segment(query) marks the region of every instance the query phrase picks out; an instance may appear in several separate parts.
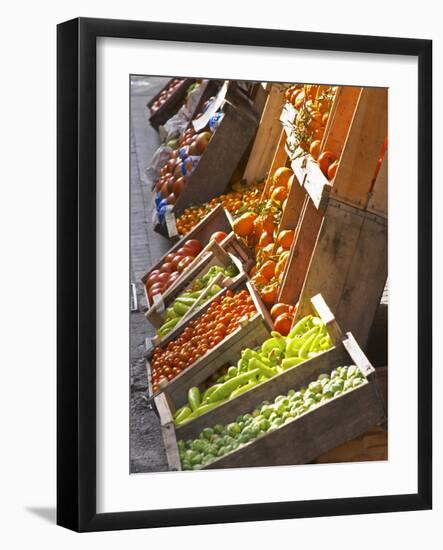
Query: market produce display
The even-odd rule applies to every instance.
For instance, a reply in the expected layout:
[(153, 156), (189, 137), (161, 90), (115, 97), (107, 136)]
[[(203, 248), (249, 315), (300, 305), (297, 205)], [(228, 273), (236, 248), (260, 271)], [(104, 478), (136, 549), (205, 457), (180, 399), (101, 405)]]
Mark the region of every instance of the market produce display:
[[(197, 439), (184, 441), (178, 440), (179, 454), (183, 470), (197, 470), (232, 451), (272, 432), (293, 421), (332, 400), (366, 383), (366, 379), (360, 369), (354, 365), (338, 367), (332, 370), (330, 374), (322, 374), (307, 386), (299, 389), (290, 389), (286, 395), (278, 395), (272, 403), (268, 401), (261, 402), (249, 413), (237, 417), (235, 421), (225, 425), (219, 424), (205, 428)], [(201, 407), (197, 393), (192, 399), (192, 403), (196, 410)]]
[(175, 339), (167, 344), (165, 349), (159, 346), (154, 349), (151, 362), (152, 390), (156, 393), (163, 382), (170, 381), (190, 366), (212, 348), (218, 344), (239, 327), (242, 321), (246, 321), (257, 313), (256, 308), (247, 289), (234, 292), (228, 289), (223, 297), (215, 296), (206, 311), (196, 319), (191, 320), (181, 334)]
[(247, 211), (252, 210), (258, 207), (262, 193), (263, 187), (263, 182), (256, 182), (250, 185), (242, 181), (238, 181), (232, 185), (230, 190), (204, 204), (188, 207), (176, 221), (177, 229), (180, 235), (185, 235), (190, 231), (198, 224), (200, 220), (220, 204), (233, 216), (238, 216)]
[(299, 84), (294, 84), (287, 89), (285, 93), (286, 100), (294, 106), (297, 111), (297, 113), (294, 123), (294, 133), (296, 140), (296, 146), (300, 147), (304, 154), (309, 153), (313, 159), (317, 161), (322, 171), (327, 178), (332, 180), (335, 175), (339, 160), (333, 152), (329, 151), (325, 151), (321, 152), (321, 141), (323, 137), (334, 97), (338, 88), (335, 86)]
[[(164, 337), (178, 325), (182, 319), (197, 302), (201, 305), (205, 303), (223, 289), (217, 284), (213, 284), (214, 279), (221, 273), (223, 279), (233, 277), (239, 273), (233, 263), (226, 267), (216, 265), (209, 268), (205, 274), (194, 281), (190, 289), (180, 294), (166, 310), (166, 318), (164, 323), (157, 331), (157, 336)], [(208, 289), (207, 293), (204, 292)]]
[(251, 279), (265, 304), (270, 308), (275, 303), (283, 277), (291, 246), (295, 236), (295, 230), (279, 230), (279, 226), (283, 212), (286, 206), (287, 198), (294, 180), (293, 171), (286, 167), (279, 167), (273, 174), (271, 184), (267, 190), (265, 195), (256, 205), (251, 207), (243, 214), (234, 221), (233, 228), (236, 234), (244, 239), (250, 247), (254, 248), (256, 259), (256, 264), (250, 272)]
[(145, 283), (149, 300), (152, 304), (155, 295), (162, 295), (178, 278), (181, 274), (192, 262), (195, 257), (200, 253), (203, 248), (201, 242), (196, 239), (188, 239), (183, 246), (174, 252), (167, 254), (159, 268), (151, 271)]
[(257, 349), (246, 349), (242, 351), (241, 357), (236, 366), (231, 366), (224, 375), (220, 376), (213, 385), (208, 386), (200, 396), (200, 389), (196, 387), (189, 389), (188, 404), (178, 410), (174, 418), (176, 425), (180, 425), (187, 422), (226, 401), (233, 399), (257, 385), (264, 382), (286, 370), (314, 357), (330, 348), (332, 344), (323, 322), (317, 317), (309, 315), (299, 321), (289, 333), (286, 338), (276, 332), (271, 333), (272, 337), (268, 339)]
[(159, 95), (158, 99), (152, 104), (151, 109), (151, 113), (155, 113), (172, 95), (175, 91), (184, 81), (183, 79), (173, 79), (169, 84)]

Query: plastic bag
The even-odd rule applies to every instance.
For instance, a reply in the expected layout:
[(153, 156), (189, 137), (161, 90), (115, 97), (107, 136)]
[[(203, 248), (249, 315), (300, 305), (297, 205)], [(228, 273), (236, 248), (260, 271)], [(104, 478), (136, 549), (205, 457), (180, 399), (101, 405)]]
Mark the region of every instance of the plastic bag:
[(156, 150), (151, 160), (151, 164), (146, 168), (146, 175), (151, 184), (153, 185), (160, 175), (160, 170), (168, 161), (171, 157), (173, 150), (173, 148), (163, 145)]

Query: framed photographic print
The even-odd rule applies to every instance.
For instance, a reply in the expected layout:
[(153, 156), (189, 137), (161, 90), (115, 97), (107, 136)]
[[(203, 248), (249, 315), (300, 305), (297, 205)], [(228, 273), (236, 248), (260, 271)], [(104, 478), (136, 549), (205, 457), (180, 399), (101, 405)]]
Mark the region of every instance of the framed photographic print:
[(430, 509), (432, 498), (431, 138), (432, 42), (425, 40), (79, 18), (58, 25), (58, 524), (77, 531), (89, 531)]

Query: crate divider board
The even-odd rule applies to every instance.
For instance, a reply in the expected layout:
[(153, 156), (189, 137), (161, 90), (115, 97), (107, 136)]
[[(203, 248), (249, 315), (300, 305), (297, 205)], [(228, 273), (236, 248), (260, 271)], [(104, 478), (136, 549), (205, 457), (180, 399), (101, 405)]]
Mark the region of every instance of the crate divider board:
[(164, 313), (165, 309), (173, 303), (175, 299), (189, 288), (195, 280), (202, 276), (213, 266), (218, 266), (227, 267), (233, 263), (238, 270), (238, 274), (227, 282), (228, 287), (235, 285), (237, 281), (245, 278), (245, 273), (241, 261), (231, 254), (227, 252), (219, 245), (214, 241), (210, 243), (211, 248), (205, 252), (202, 251), (196, 259), (196, 263), (184, 272), (182, 276), (161, 296), (161, 301), (160, 305), (155, 303), (145, 312), (145, 317), (154, 327), (158, 328), (164, 323), (165, 319)]
[(283, 95), (284, 89), (281, 84), (272, 84), (270, 88), (262, 114), (260, 122), (251, 152), (243, 177), (249, 184), (259, 181), (265, 178), (268, 172), (274, 156), (280, 135), (280, 127), (278, 123), (278, 117), (283, 105)]
[[(221, 367), (231, 357), (249, 345), (259, 345), (268, 337), (272, 328), (272, 321), (266, 308), (250, 283), (244, 280), (239, 282), (232, 290), (236, 291), (246, 288), (250, 294), (257, 309), (257, 314), (239, 327), (218, 344), (212, 348), (192, 365), (171, 381), (161, 390), (175, 403), (185, 401), (188, 389), (194, 385), (198, 385)], [(185, 326), (181, 326), (178, 331), (171, 331), (162, 341), (163, 348), (184, 330)], [(154, 347), (150, 342), (149, 350), (145, 351), (146, 369), (149, 378), (151, 374), (150, 361)], [(190, 317), (188, 322), (202, 315), (212, 302), (207, 302), (200, 310)], [(152, 396), (152, 385), (147, 385), (151, 392), (148, 397)], [(220, 293), (222, 298), (227, 289), (223, 289)]]
[[(156, 130), (177, 112), (185, 100), (186, 94), (188, 89), (197, 79), (185, 78), (182, 83), (178, 86), (170, 97), (164, 102), (162, 106), (149, 116), (150, 123)], [(146, 105), (150, 109), (157, 98), (157, 96)], [(169, 81), (167, 85), (160, 91), (158, 95), (165, 89), (166, 89), (171, 81)]]
[(190, 439), (198, 437), (202, 429), (219, 423), (226, 424), (234, 420), (240, 414), (251, 413), (256, 406), (264, 400), (272, 401), (278, 395), (287, 393), (291, 389), (298, 389), (317, 379), (320, 374), (329, 373), (337, 366), (355, 364), (365, 373), (366, 383), (335, 398), (275, 430), (233, 451), (203, 468), (208, 469), (301, 464), (311, 462), (324, 453), (360, 435), (376, 425), (383, 423), (386, 417), (386, 412), (375, 383), (375, 371), (359, 347), (352, 334), (347, 333), (344, 339), (331, 349), (306, 362), (287, 370), (266, 382), (255, 387), (228, 403), (229, 407), (221, 405), (201, 417), (201, 422), (197, 423), (198, 418), (175, 429), (176, 439)]
[[(258, 385), (242, 394), (232, 401), (228, 400), (201, 416), (175, 429), (182, 439), (196, 437), (205, 426), (213, 425), (219, 422), (234, 420), (239, 414), (243, 414), (249, 411), (250, 407), (265, 399), (267, 388), (272, 387), (265, 385), (273, 380), (277, 380), (276, 384), (280, 389), (281, 381), (285, 379), (284, 374), (292, 369), (290, 369), (262, 384)], [(323, 316), (322, 319), (327, 327), (332, 343), (334, 347), (315, 358), (307, 361), (296, 367), (291, 367), (294, 369), (303, 366), (303, 369), (308, 368), (313, 365), (312, 361), (331, 353), (333, 349), (341, 344), (343, 337), (341, 330), (332, 314), (321, 295), (312, 298), (312, 304), (311, 313), (315, 315)], [(169, 401), (172, 410), (175, 410), (184, 404), (173, 399)], [(237, 353), (232, 359), (235, 364), (240, 358), (241, 353)]]
[(160, 268), (167, 255), (176, 251), (183, 246), (186, 241), (190, 239), (196, 239), (200, 241), (203, 246), (207, 245), (213, 233), (218, 231), (222, 231), (228, 234), (232, 233), (232, 226), (229, 218), (226, 212), (222, 206), (219, 205), (208, 213), (192, 230), (175, 242), (173, 244), (166, 254), (165, 254), (152, 266), (142, 278), (144, 284), (152, 271)]
[(245, 98), (240, 97), (240, 91), (230, 87), (228, 91), (225, 104), (223, 108), (224, 116), (219, 126), (212, 136), (198, 164), (188, 179), (187, 185), (180, 195), (174, 207), (174, 212), (176, 216), (181, 214), (188, 206), (204, 203), (223, 193), (228, 185), (237, 166), (252, 140), (256, 132), (258, 124), (258, 117), (250, 104), (246, 102)]

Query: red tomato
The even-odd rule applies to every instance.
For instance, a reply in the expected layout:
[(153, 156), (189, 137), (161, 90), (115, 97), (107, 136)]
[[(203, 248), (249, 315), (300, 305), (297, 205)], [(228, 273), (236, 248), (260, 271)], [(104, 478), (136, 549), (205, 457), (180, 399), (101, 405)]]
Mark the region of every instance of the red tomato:
[(170, 275), (170, 273), (164, 272), (163, 272), (158, 275), (158, 282), (163, 283), (161, 284), (165, 284), (169, 281)]
[(194, 239), (190, 239), (185, 242), (184, 247), (185, 248), (191, 251), (192, 256), (197, 256), (202, 249), (203, 247), (199, 240)]
[(213, 240), (220, 244), (227, 236), (227, 233), (220, 231), (213, 233), (210, 239), (211, 240)]
[(160, 269), (161, 273), (171, 273), (175, 270), (174, 269), (172, 262), (164, 262)]

